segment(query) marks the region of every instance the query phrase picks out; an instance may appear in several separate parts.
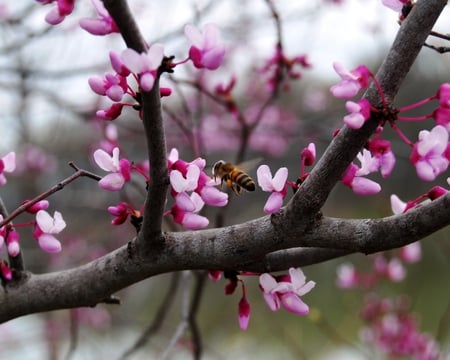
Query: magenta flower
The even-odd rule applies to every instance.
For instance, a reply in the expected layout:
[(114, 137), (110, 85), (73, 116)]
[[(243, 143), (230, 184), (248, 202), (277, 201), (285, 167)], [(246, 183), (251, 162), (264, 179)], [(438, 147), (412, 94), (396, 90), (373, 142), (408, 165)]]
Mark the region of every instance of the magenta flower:
[(245, 295), (245, 291), (244, 291), (238, 305), (238, 319), (240, 327), (242, 330), (246, 330), (248, 326), (250, 320), (250, 316), (251, 310), (250, 304), (247, 300)]
[(96, 112), (96, 116), (101, 119), (106, 120), (113, 120), (120, 116), (124, 105), (120, 103), (113, 103), (109, 109), (99, 110)]
[(120, 151), (118, 147), (113, 149), (112, 156), (108, 154), (108, 153), (101, 149), (96, 150), (93, 155), (95, 161), (100, 168), (111, 173), (103, 177), (98, 183), (101, 188), (106, 190), (115, 191), (120, 190), (124, 186), (125, 182), (130, 181), (131, 177), (131, 164), (128, 159), (124, 158), (119, 161), (119, 155)]
[(158, 69), (164, 57), (164, 47), (160, 44), (154, 44), (149, 48), (148, 52), (139, 54), (135, 50), (128, 48), (122, 52), (121, 57), (123, 63), (130, 71), (139, 76), (139, 83), (141, 88), (145, 91), (150, 91), (153, 87), (155, 81), (158, 75)]
[(431, 131), (423, 130), (419, 132), (419, 140), (414, 146), (413, 151), (410, 157), (411, 162), (415, 165), (418, 176), (423, 180), (427, 181), (431, 181), (448, 168), (449, 161), (446, 155), (448, 144), (448, 131), (442, 126), (437, 124)]
[(112, 67), (117, 73), (118, 74), (124, 77), (127, 77), (130, 73), (130, 71), (123, 62), (122, 59), (119, 54), (114, 51), (110, 51), (109, 56)]
[(64, 20), (66, 16), (70, 15), (73, 12), (75, 0), (37, 0), (44, 5), (56, 2), (56, 6), (46, 14), (45, 20), (52, 25), (56, 25), (60, 23)]
[(301, 297), (310, 291), (315, 285), (315, 281), (308, 281), (306, 284), (306, 278), (301, 269), (289, 268), (289, 276), (282, 277), (280, 282), (271, 275), (267, 273), (260, 275), (259, 280), (260, 285), (265, 300), (270, 309), (273, 311), (279, 310), (282, 305), (287, 311), (300, 315), (307, 315), (309, 312), (309, 307), (301, 299)]
[(381, 189), (381, 186), (377, 183), (371, 180), (364, 177), (362, 177), (378, 170), (379, 164), (378, 160), (372, 157), (370, 152), (368, 150), (364, 149), (362, 153), (358, 154), (358, 158), (361, 163), (361, 169), (356, 165), (352, 163), (349, 166), (342, 176), (342, 180), (343, 184), (351, 188), (356, 194), (361, 195), (370, 195), (378, 193)]
[(20, 249), (19, 238), (20, 238), (19, 234), (15, 231), (10, 231), (6, 239), (6, 245), (8, 253), (11, 257), (15, 257), (20, 253)]
[(204, 203), (200, 196), (195, 191), (189, 196), (185, 191), (176, 195), (175, 198), (176, 203), (172, 207), (170, 211), (172, 215), (175, 222), (190, 230), (195, 230), (204, 228), (209, 225), (209, 221), (206, 217), (196, 214), (204, 207)]
[(373, 154), (378, 164), (377, 164), (383, 178), (388, 177), (391, 173), (395, 165), (396, 160), (393, 152), (392, 152), (390, 143), (388, 140), (384, 140), (379, 138), (375, 138), (368, 142), (368, 147), (369, 151)]
[(363, 99), (357, 102), (349, 101), (346, 102), (346, 109), (351, 113), (343, 117), (346, 125), (353, 129), (360, 129), (369, 118), (370, 116), (370, 103), (367, 99)]
[(193, 44), (190, 48), (189, 53), (189, 57), (197, 68), (206, 68), (210, 70), (216, 70), (221, 64), (225, 54), (225, 49), (224, 45), (220, 43), (220, 31), (218, 27), (212, 24), (205, 25), (203, 33), (193, 26), (189, 24), (184, 27), (184, 32), (186, 36)]
[(92, 90), (96, 93), (103, 96), (107, 96), (113, 101), (120, 101), (125, 93), (127, 92), (128, 86), (126, 78), (118, 74), (106, 73), (104, 79), (98, 76), (94, 76), (88, 79), (88, 82)]
[(316, 148), (314, 143), (310, 143), (307, 147), (302, 150), (301, 155), (302, 163), (306, 166), (310, 166), (314, 164), (316, 157)]
[(270, 169), (267, 165), (261, 165), (257, 170), (257, 175), (258, 183), (262, 190), (266, 192), (272, 192), (267, 201), (264, 207), (264, 212), (268, 214), (274, 213), (280, 209), (283, 203), (283, 201), (287, 193), (286, 188), (286, 183), (288, 175), (288, 169), (285, 167), (280, 168), (275, 174), (273, 178)]
[(342, 98), (349, 99), (353, 97), (362, 89), (368, 86), (371, 74), (367, 67), (361, 65), (352, 71), (349, 71), (339, 63), (335, 62), (333, 66), (335, 70), (342, 80), (337, 84), (332, 86), (330, 90), (333, 95), (338, 98)]
[(13, 276), (12, 277), (12, 272), (8, 265), (4, 260), (0, 260), (0, 271), (1, 275), (4, 279), (9, 281), (12, 280)]
[(6, 184), (7, 180), (3, 173), (6, 172), (6, 173), (10, 173), (14, 171), (16, 167), (15, 156), (16, 158), (15, 152), (11, 152), (4, 156), (4, 157), (0, 158), (0, 186)]
[(54, 211), (53, 219), (45, 210), (39, 210), (36, 215), (36, 220), (35, 229), (33, 235), (38, 241), (40, 247), (45, 251), (51, 253), (55, 253), (61, 251), (61, 245), (58, 239), (57, 240), (52, 234), (57, 234), (61, 232), (66, 226), (66, 224), (62, 217), (61, 213)]
[(80, 27), (94, 35), (106, 35), (112, 33), (118, 33), (119, 30), (116, 24), (110, 15), (105, 8), (102, 1), (96, 0), (92, 0), (92, 2), (98, 15), (98, 18), (84, 18), (79, 21)]

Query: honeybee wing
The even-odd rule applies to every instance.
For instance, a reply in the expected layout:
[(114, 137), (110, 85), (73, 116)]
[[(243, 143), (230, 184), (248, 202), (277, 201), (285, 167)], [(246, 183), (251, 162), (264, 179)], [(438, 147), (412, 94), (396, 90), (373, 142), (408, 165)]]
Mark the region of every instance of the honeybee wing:
[(250, 172), (258, 166), (258, 165), (263, 159), (262, 157), (258, 157), (256, 158), (250, 159), (241, 163), (240, 163), (235, 166), (246, 173), (248, 173)]

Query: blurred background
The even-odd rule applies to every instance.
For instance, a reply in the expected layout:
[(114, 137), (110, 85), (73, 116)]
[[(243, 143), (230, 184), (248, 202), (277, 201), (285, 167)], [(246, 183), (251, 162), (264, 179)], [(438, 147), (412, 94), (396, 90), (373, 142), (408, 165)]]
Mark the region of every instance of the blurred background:
[[(271, 73), (266, 66), (274, 54), (278, 37), (275, 22), (267, 2), (262, 0), (192, 1), (154, 1), (132, 0), (130, 5), (147, 41), (164, 43), (166, 55), (174, 55), (177, 62), (186, 58), (189, 45), (183, 34), (183, 24), (190, 23), (200, 26), (212, 22), (220, 26), (227, 49), (225, 64), (213, 72), (197, 71), (190, 63), (176, 68), (173, 75), (162, 75), (161, 84), (173, 89), (173, 95), (162, 100), (169, 148), (177, 147), (183, 160), (190, 161), (201, 155), (210, 166), (219, 159), (230, 161), (260, 158), (274, 171), (283, 165), (289, 168), (289, 180), (295, 181), (300, 174), (300, 151), (311, 142), (315, 142), (319, 158), (346, 114), (345, 102), (331, 97), (329, 87), (339, 80), (331, 64), (337, 60), (350, 70), (363, 63), (375, 73), (388, 50), (398, 28), (396, 13), (384, 7), (376, 0), (318, 0), (305, 2), (273, 1), (280, 19), (284, 55), (291, 57), (306, 55), (310, 67), (298, 67), (299, 79), (285, 78), (276, 97), (271, 98), (268, 83)], [(372, 291), (389, 298), (407, 294), (422, 331), (431, 334), (444, 350), (448, 349), (450, 313), (450, 248), (449, 231), (445, 229), (422, 241), (422, 261), (406, 266), (407, 277), (401, 282), (380, 281), (373, 289), (341, 290), (336, 285), (336, 269), (340, 264), (349, 262), (362, 271), (371, 271), (374, 257), (355, 255), (304, 268), (307, 277), (318, 284), (304, 299), (311, 309), (310, 316), (300, 317), (281, 310), (273, 314), (265, 304), (256, 277), (244, 278), (252, 311), (249, 328), (244, 333), (238, 326), (237, 309), (240, 293), (224, 296), (225, 279), (216, 283), (197, 273), (164, 274), (120, 291), (121, 305), (100, 305), (92, 309), (69, 310), (29, 316), (3, 324), (0, 328), (0, 356), (11, 359), (114, 359), (127, 350), (161, 311), (160, 304), (168, 301), (165, 295), (172, 283), (176, 289), (170, 292), (173, 303), (167, 316), (145, 347), (132, 355), (130, 359), (166, 358), (173, 359), (191, 358), (192, 335), (180, 321), (192, 300), (194, 289), (200, 284), (203, 290), (197, 317), (205, 359), (384, 359), (384, 355), (362, 341), (360, 336), (364, 323), (359, 315), (366, 295)], [(0, 157), (13, 150), (17, 153), (17, 171), (8, 177), (8, 184), (0, 189), (0, 195), (11, 212), (24, 200), (34, 197), (74, 172), (67, 164), (73, 160), (79, 167), (104, 175), (92, 160), (92, 152), (106, 142), (119, 141), (123, 154), (137, 163), (145, 161), (146, 147), (139, 118), (134, 110), (127, 110), (113, 123), (96, 118), (95, 111), (110, 106), (110, 101), (93, 93), (86, 81), (89, 77), (111, 71), (108, 56), (110, 49), (120, 53), (125, 47), (118, 34), (101, 37), (89, 34), (77, 26), (80, 18), (96, 16), (90, 1), (78, 0), (74, 13), (58, 26), (47, 25), (43, 19), (51, 7), (24, 0), (13, 2), (0, 0)], [(59, 237), (63, 245), (62, 253), (49, 255), (40, 250), (28, 229), (21, 230), (21, 243), (27, 269), (36, 273), (65, 269), (85, 263), (127, 243), (134, 234), (132, 225), (112, 226), (107, 207), (127, 200), (140, 208), (146, 183), (137, 177), (129, 189), (116, 193), (102, 191), (93, 180), (79, 179), (51, 197), (49, 212), (61, 211), (68, 226)], [(372, 178), (382, 184), (382, 192), (375, 196), (359, 197), (339, 183), (322, 212), (327, 216), (350, 218), (381, 217), (392, 215), (389, 198), (394, 193), (406, 201), (417, 197), (435, 185), (447, 186), (445, 173), (433, 184), (421, 183), (409, 161), (410, 149), (387, 127), (383, 136), (391, 140), (398, 163), (389, 179)], [(395, 101), (395, 106), (402, 107), (435, 94), (440, 83), (450, 81), (450, 57), (424, 48)], [(257, 192), (232, 198), (227, 209), (207, 209), (205, 214), (211, 221), (210, 226), (234, 224), (262, 216), (267, 193)], [(248, 123), (259, 121), (247, 144), (243, 146), (240, 125), (233, 121), (229, 111), (211, 96), (217, 85), (229, 83), (234, 75), (237, 81), (232, 93), (235, 104)], [(399, 124), (413, 142), (424, 124)], [(426, 106), (410, 112), (409, 116), (429, 114), (434, 106)], [(15, 223), (31, 221), (33, 216), (22, 215)], [(168, 230), (178, 229), (168, 220), (165, 225)], [(431, 38), (430, 44), (443, 45)], [(424, 126), (432, 129), (433, 121)], [(266, 100), (269, 105), (260, 112)]]

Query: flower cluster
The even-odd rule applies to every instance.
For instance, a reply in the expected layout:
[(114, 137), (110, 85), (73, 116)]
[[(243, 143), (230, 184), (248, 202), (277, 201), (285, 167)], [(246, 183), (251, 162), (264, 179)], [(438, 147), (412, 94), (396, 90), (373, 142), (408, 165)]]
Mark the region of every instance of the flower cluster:
[(434, 360), (440, 358), (440, 353), (438, 345), (434, 339), (428, 334), (420, 331), (417, 321), (411, 313), (409, 303), (406, 298), (388, 299), (380, 299), (370, 295), (366, 300), (366, 303), (361, 315), (363, 319), (368, 324), (361, 333), (362, 339), (368, 344), (375, 347), (389, 358), (404, 358), (420, 360)]
[(198, 214), (205, 204), (212, 206), (225, 206), (228, 202), (228, 195), (222, 192), (216, 187), (217, 183), (212, 179), (203, 171), (205, 167), (206, 163), (204, 159), (198, 158), (189, 163), (180, 159), (176, 149), (172, 149), (169, 155), (168, 159), (170, 182), (172, 188), (171, 194), (175, 201), (174, 205), (165, 215), (171, 214), (175, 222), (183, 226), (188, 229), (198, 229), (206, 227), (210, 222), (207, 218)]
[(11, 152), (1, 158), (0, 159), (0, 186), (7, 184), (7, 180), (4, 174), (5, 173), (10, 173), (14, 171), (16, 167), (16, 157), (15, 152)]
[[(280, 275), (275, 277), (268, 273), (259, 274), (259, 287), (267, 304), (272, 311), (276, 311), (283, 307), (288, 311), (298, 315), (306, 315), (310, 312), (308, 305), (304, 303), (301, 297), (311, 291), (315, 284), (314, 280), (306, 282), (306, 278), (301, 269), (289, 268), (289, 275)], [(241, 298), (238, 304), (238, 319), (239, 325), (242, 330), (246, 330), (249, 324), (251, 311), (251, 306), (246, 295), (246, 287), (242, 277), (245, 276), (254, 276), (258, 274), (243, 272), (224, 272), (224, 277), (229, 280), (225, 287), (225, 294), (229, 295), (233, 294), (238, 286), (239, 281), (241, 283), (242, 293)], [(221, 278), (222, 271), (209, 271), (209, 278), (216, 282)]]
[[(357, 102), (347, 101), (346, 106), (350, 114), (344, 117), (344, 122), (347, 126), (356, 130), (361, 128), (373, 113), (382, 119), (373, 137), (369, 139), (362, 153), (357, 156), (361, 163), (361, 168), (352, 163), (342, 177), (343, 183), (351, 188), (356, 193), (361, 195), (378, 193), (381, 188), (377, 183), (361, 177), (379, 171), (384, 178), (388, 177), (394, 168), (395, 160), (389, 141), (381, 138), (385, 123), (389, 123), (402, 141), (412, 148), (410, 160), (415, 167), (418, 177), (425, 181), (433, 181), (441, 174), (446, 171), (450, 163), (450, 146), (449, 142), (450, 120), (450, 84), (446, 83), (442, 84), (435, 95), (411, 105), (395, 110), (388, 107), (382, 90), (377, 80), (366, 67), (362, 65), (350, 72), (341, 65), (336, 62), (334, 66), (341, 79), (339, 83), (332, 86), (330, 90), (336, 97), (349, 99), (354, 96), (362, 89), (367, 87), (371, 78), (377, 87), (382, 101), (382, 109), (375, 108), (365, 98)], [(433, 117), (437, 125), (429, 131), (425, 130), (420, 131), (416, 143), (411, 142), (396, 124), (400, 121), (408, 122), (425, 120)], [(439, 100), (439, 106), (429, 114), (419, 117), (406, 117), (398, 115), (402, 112), (413, 109), (428, 103), (433, 100)]]
[(101, 169), (110, 172), (110, 173), (103, 177), (98, 183), (100, 187), (106, 190), (115, 191), (121, 190), (125, 183), (131, 180), (132, 163), (126, 158), (119, 159), (120, 150), (117, 146), (112, 151), (112, 156), (102, 149), (98, 149), (94, 152), (93, 156), (96, 163)]

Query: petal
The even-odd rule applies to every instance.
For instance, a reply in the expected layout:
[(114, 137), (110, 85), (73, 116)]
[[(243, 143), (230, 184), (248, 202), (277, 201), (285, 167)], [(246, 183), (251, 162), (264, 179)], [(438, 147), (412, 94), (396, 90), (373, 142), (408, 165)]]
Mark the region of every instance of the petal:
[(195, 230), (202, 229), (208, 226), (209, 222), (209, 220), (205, 217), (192, 213), (186, 213), (183, 218), (182, 223), (183, 226), (187, 229), (191, 230)]
[(184, 32), (186, 37), (191, 41), (194, 46), (201, 48), (203, 45), (203, 36), (201, 32), (194, 26), (190, 24), (186, 24), (184, 28)]
[(183, 176), (180, 171), (176, 170), (172, 170), (170, 173), (170, 182), (172, 187), (175, 191), (179, 193), (185, 191), (186, 189), (186, 180)]
[(176, 195), (175, 200), (177, 205), (178, 205), (181, 210), (189, 212), (193, 212), (195, 209), (195, 205), (191, 199), (191, 197), (185, 192), (180, 192), (180, 193)]
[(285, 167), (281, 167), (275, 174), (272, 181), (273, 186), (275, 191), (276, 191), (280, 192), (284, 187), (285, 186), (288, 175), (288, 169)]
[(16, 166), (16, 156), (15, 152), (10, 152), (2, 158), (3, 162), (4, 168), (3, 170), (6, 172), (11, 172), (15, 170)]
[(221, 191), (215, 187), (209, 186), (204, 186), (202, 190), (201, 191), (201, 196), (204, 201), (207, 205), (220, 207), (225, 206), (227, 205), (228, 201), (228, 194)]
[(249, 303), (246, 299), (245, 297), (242, 297), (239, 303), (238, 308), (238, 318), (240, 327), (242, 330), (246, 330), (248, 326), (250, 318), (251, 308)]
[(362, 195), (370, 195), (375, 194), (381, 191), (381, 186), (377, 183), (369, 179), (362, 177), (355, 177), (352, 182), (351, 185), (352, 190), (357, 194)]
[(102, 149), (98, 149), (94, 152), (93, 156), (96, 163), (102, 170), (107, 171), (117, 171), (113, 163), (112, 157), (105, 151)]
[(64, 222), (61, 212), (55, 211), (54, 213), (53, 220), (54, 218), (53, 224), (53, 228), (51, 229), (51, 233), (56, 234), (62, 231), (66, 226), (65, 220)]
[(41, 249), (49, 253), (56, 253), (61, 251), (61, 243), (53, 236), (49, 234), (44, 234), (39, 237), (38, 242)]
[(397, 195), (393, 194), (392, 194), (390, 198), (392, 212), (395, 214), (399, 214), (403, 213), (406, 208), (407, 204), (405, 202), (401, 201), (399, 197)]
[(130, 48), (126, 48), (121, 54), (121, 57), (122, 61), (126, 67), (136, 74), (141, 72), (143, 68), (143, 61), (139, 53), (138, 53), (134, 50)]
[(270, 292), (277, 286), (277, 282), (274, 277), (267, 273), (264, 273), (260, 275), (259, 279), (259, 283), (264, 293), (268, 293)]
[(277, 295), (278, 294), (264, 293), (263, 296), (265, 301), (268, 306), (272, 311), (276, 311), (280, 309), (281, 306), (279, 298)]
[(272, 178), (271, 172), (269, 167), (267, 165), (263, 164), (264, 165), (259, 166), (257, 170), (257, 177), (259, 186), (261, 187), (263, 191), (265, 191), (269, 192), (273, 191)]
[(282, 305), (286, 310), (295, 314), (302, 315), (306, 315), (309, 313), (309, 309), (308, 305), (303, 302), (298, 296), (291, 292), (287, 292), (289, 293), (285, 293), (280, 296), (280, 300)]
[(106, 190), (113, 191), (117, 191), (121, 189), (125, 183), (125, 180), (123, 176), (119, 173), (111, 173), (102, 178), (98, 183), (99, 187)]
[(266, 214), (270, 214), (278, 211), (281, 207), (283, 203), (283, 195), (277, 192), (273, 192), (269, 197), (264, 207), (264, 211)]
[(39, 210), (36, 214), (36, 220), (37, 224), (41, 230), (45, 233), (49, 233), (51, 230), (53, 226), (53, 219), (47, 211), (43, 210)]
[(295, 288), (299, 288), (305, 285), (306, 281), (306, 277), (301, 269), (291, 268), (289, 268), (289, 273), (291, 282), (294, 287)]
[(141, 87), (144, 91), (150, 91), (153, 87), (155, 80), (155, 78), (153, 74), (148, 72), (144, 73), (141, 75), (139, 83)]

